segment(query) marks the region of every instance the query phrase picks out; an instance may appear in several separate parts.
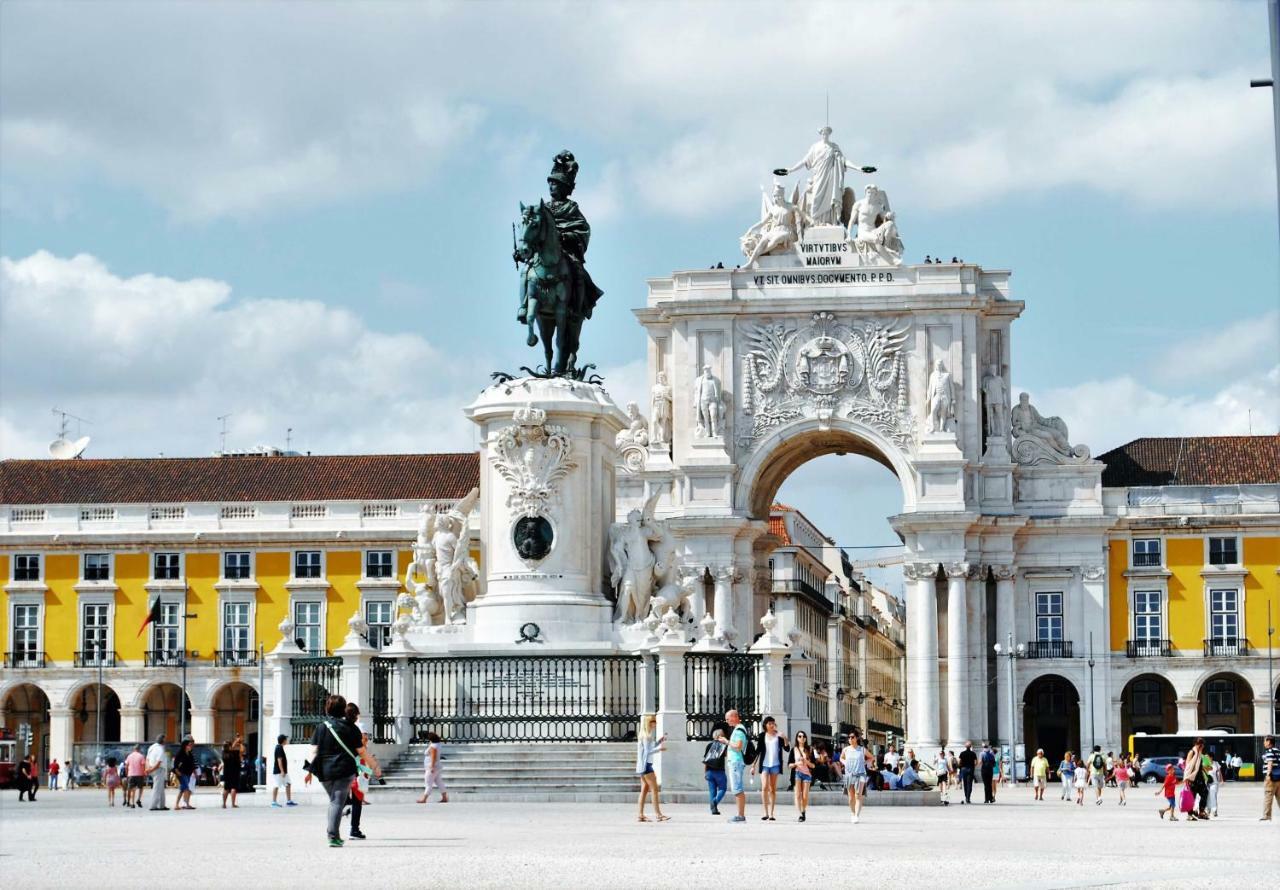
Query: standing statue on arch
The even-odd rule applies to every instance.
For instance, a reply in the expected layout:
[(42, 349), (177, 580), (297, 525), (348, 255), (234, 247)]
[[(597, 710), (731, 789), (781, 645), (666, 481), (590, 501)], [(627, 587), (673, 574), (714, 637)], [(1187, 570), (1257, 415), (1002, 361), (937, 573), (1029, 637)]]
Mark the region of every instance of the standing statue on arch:
[(845, 170), (867, 173), (875, 173), (876, 167), (855, 164), (846, 159), (839, 145), (830, 141), (831, 127), (824, 125), (819, 131), (819, 140), (810, 147), (804, 158), (789, 168), (778, 168), (773, 171), (777, 176), (786, 176), (805, 167), (809, 172), (809, 178), (800, 202), (801, 217), (806, 225), (835, 225), (848, 226), (854, 199), (853, 190), (844, 186)]

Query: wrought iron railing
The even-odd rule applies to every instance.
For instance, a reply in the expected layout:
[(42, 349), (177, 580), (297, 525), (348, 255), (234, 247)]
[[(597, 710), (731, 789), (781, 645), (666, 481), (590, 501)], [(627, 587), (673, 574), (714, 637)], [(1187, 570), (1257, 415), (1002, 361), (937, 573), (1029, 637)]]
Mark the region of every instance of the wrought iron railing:
[(1027, 644), (1026, 654), (1028, 658), (1073, 658), (1073, 650), (1072, 641), (1055, 640), (1057, 641), (1032, 641)]
[(73, 652), (73, 663), (75, 667), (115, 667), (117, 663), (117, 653), (113, 650), (94, 650)]
[(20, 669), (46, 668), (47, 657), (45, 653), (28, 650), (15, 651), (5, 652), (4, 657), (5, 668)]
[(370, 707), (373, 732), (371, 738), (375, 743), (389, 743), (394, 741), (395, 718), (394, 711), (393, 679), (396, 662), (394, 658), (374, 657), (370, 664)]
[(156, 666), (165, 666), (178, 667), (182, 666), (184, 659), (184, 652), (181, 648), (169, 649), (148, 650), (144, 652), (144, 665), (149, 667)]
[(1246, 655), (1249, 648), (1249, 642), (1246, 638), (1235, 636), (1215, 637), (1204, 640), (1204, 653), (1205, 657), (1214, 656), (1241, 656)]
[(1168, 657), (1172, 655), (1172, 647), (1171, 640), (1165, 639), (1131, 639), (1126, 641), (1126, 656), (1130, 658), (1159, 657)]
[(290, 740), (294, 743), (303, 743), (311, 741), (315, 728), (324, 718), (324, 704), (329, 694), (341, 694), (342, 657), (317, 656), (291, 659), (292, 712), (291, 719)]
[(257, 666), (258, 662), (258, 651), (254, 649), (224, 649), (215, 651), (215, 666), (232, 667)]
[(685, 691), (686, 735), (688, 740), (710, 740), (714, 727), (723, 721), (726, 711), (736, 710), (749, 731), (755, 731), (759, 718), (757, 688), (760, 656), (747, 653), (687, 653), (685, 657)]
[(653, 656), (476, 656), (408, 659), (412, 695), (410, 721), (415, 741), (431, 730), (452, 742), (617, 741), (634, 740), (640, 716), (653, 705), (642, 700), (642, 658)]

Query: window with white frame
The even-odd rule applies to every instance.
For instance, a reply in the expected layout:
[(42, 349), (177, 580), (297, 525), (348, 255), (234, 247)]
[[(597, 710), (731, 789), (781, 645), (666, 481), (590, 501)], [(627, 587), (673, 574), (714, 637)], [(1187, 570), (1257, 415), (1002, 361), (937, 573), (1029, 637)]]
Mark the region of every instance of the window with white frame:
[(83, 581), (110, 581), (110, 555), (105, 553), (90, 553), (84, 555), (83, 566)]
[(251, 639), (251, 604), (247, 602), (223, 602), (222, 647), (229, 657), (235, 658), (248, 653), (252, 646)]
[(13, 581), (29, 581), (34, 582), (40, 580), (40, 556), (36, 554), (18, 554), (14, 556)]
[(99, 652), (107, 659), (110, 653), (109, 640), (109, 605), (101, 603), (87, 603), (82, 606), (82, 652), (84, 661), (95, 663)]
[(181, 576), (181, 561), (180, 554), (175, 552), (158, 552), (153, 555), (153, 580), (179, 580)]
[(18, 604), (13, 607), (12, 635), (13, 665), (18, 666), (39, 658), (40, 652), (39, 626), (40, 608), (37, 604)]
[(322, 577), (322, 559), (320, 551), (297, 551), (294, 555), (294, 578), (299, 579), (318, 579)]
[(1161, 567), (1161, 540), (1156, 538), (1138, 539), (1133, 540), (1132, 559), (1132, 566), (1137, 567)]
[(1238, 538), (1233, 537), (1209, 537), (1209, 565), (1239, 565), (1238, 548)]
[(384, 579), (393, 577), (394, 571), (394, 553), (390, 550), (371, 550), (366, 552), (365, 565), (365, 577), (372, 579)]
[(322, 604), (318, 602), (309, 602), (303, 601), (295, 603), (294, 613), (295, 635), (297, 643), (305, 651), (310, 653), (323, 654), (323, 648)]
[(1235, 589), (1212, 589), (1209, 596), (1210, 604), (1210, 637), (1214, 640), (1236, 640), (1239, 636), (1239, 591)]
[(1146, 642), (1155, 642), (1163, 639), (1163, 602), (1162, 592), (1157, 590), (1140, 590), (1134, 592), (1134, 640)]
[(152, 639), (152, 650), (165, 656), (177, 656), (181, 647), (180, 642), (180, 603), (161, 601), (158, 620), (153, 624)]
[(223, 554), (223, 577), (228, 580), (247, 580), (251, 578), (251, 554), (246, 551), (230, 551)]
[(389, 600), (371, 601), (366, 603), (366, 621), (369, 626), (368, 642), (376, 648), (381, 649), (390, 643), (391, 626), (393, 619), (393, 602)]
[(1063, 616), (1063, 593), (1056, 592), (1036, 592), (1036, 642), (1060, 642), (1064, 639), (1063, 634), (1064, 629)]

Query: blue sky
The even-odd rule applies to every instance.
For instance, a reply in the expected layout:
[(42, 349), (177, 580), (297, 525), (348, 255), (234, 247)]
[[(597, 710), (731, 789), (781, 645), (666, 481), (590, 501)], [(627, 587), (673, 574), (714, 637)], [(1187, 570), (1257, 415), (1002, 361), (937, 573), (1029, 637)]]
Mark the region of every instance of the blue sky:
[[(599, 4), (80, 4), (5, 2), (0, 13), (0, 456), (40, 456), (55, 431), (54, 405), (90, 419), (96, 456), (207, 453), (217, 447), (218, 415), (231, 412), (229, 445), (282, 444), (287, 426), (297, 447), (327, 452), (468, 449), (475, 439), (458, 409), (493, 370), (529, 360), (512, 317), (516, 282), (508, 251), (516, 202), (540, 196), (553, 153), (568, 146), (582, 163), (577, 196), (594, 229), (588, 265), (607, 295), (586, 334), (587, 358), (603, 366), (620, 401), (642, 388), (643, 337), (629, 312), (644, 301), (645, 278), (739, 259), (737, 237), (752, 222), (771, 168), (796, 161), (813, 139), (829, 92), (834, 139), (859, 163), (872, 163), (895, 208), (910, 262), (932, 253), (1014, 270), (1013, 293), (1028, 304), (1015, 328), (1013, 380), (1097, 453), (1140, 435), (1246, 432), (1277, 432), (1280, 392), (1277, 231), (1269, 96), (1247, 82), (1268, 73), (1265, 3)], [(894, 480), (876, 465), (828, 459), (801, 469), (782, 492), (841, 540), (891, 540), (882, 519), (898, 499)]]

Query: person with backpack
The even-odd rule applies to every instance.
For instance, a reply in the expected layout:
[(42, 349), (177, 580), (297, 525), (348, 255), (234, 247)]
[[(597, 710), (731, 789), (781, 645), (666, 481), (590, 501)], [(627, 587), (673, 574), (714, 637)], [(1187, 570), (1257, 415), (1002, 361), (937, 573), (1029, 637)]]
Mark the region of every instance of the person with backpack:
[(351, 782), (363, 753), (360, 730), (354, 724), (345, 721), (346, 701), (342, 695), (328, 695), (324, 710), (326, 717), (317, 727), (313, 736), (310, 758), (302, 765), (306, 775), (304, 783), (309, 785), (314, 777), (320, 780), (329, 798), (326, 827), (330, 847), (342, 847), (344, 843), (340, 836), (340, 822), (349, 797)]
[(1260, 766), (1264, 783), (1264, 811), (1259, 821), (1271, 821), (1272, 817), (1273, 804), (1280, 801), (1280, 750), (1275, 745), (1275, 738), (1269, 735), (1264, 738), (1264, 750), (1260, 759)]
[(745, 822), (746, 797), (745, 790), (745, 780), (746, 764), (755, 760), (757, 754), (756, 747), (742, 723), (737, 710), (729, 710), (724, 717), (730, 728), (730, 734), (726, 759), (726, 773), (728, 792), (735, 797), (737, 812), (729, 821), (733, 822)]
[(725, 764), (728, 745), (725, 735), (725, 729), (718, 724), (713, 730), (712, 739), (704, 749), (703, 755), (704, 773), (708, 791), (711, 815), (720, 815), (718, 805), (723, 799), (727, 790), (727, 782)]
[(1089, 780), (1095, 790), (1095, 805), (1102, 805), (1103, 790), (1107, 777), (1106, 757), (1102, 754), (1100, 745), (1095, 745), (1089, 759), (1088, 766)]
[(997, 763), (997, 758), (989, 743), (983, 746), (983, 751), (979, 759), (981, 776), (984, 793), (984, 804), (995, 803), (994, 780)]

